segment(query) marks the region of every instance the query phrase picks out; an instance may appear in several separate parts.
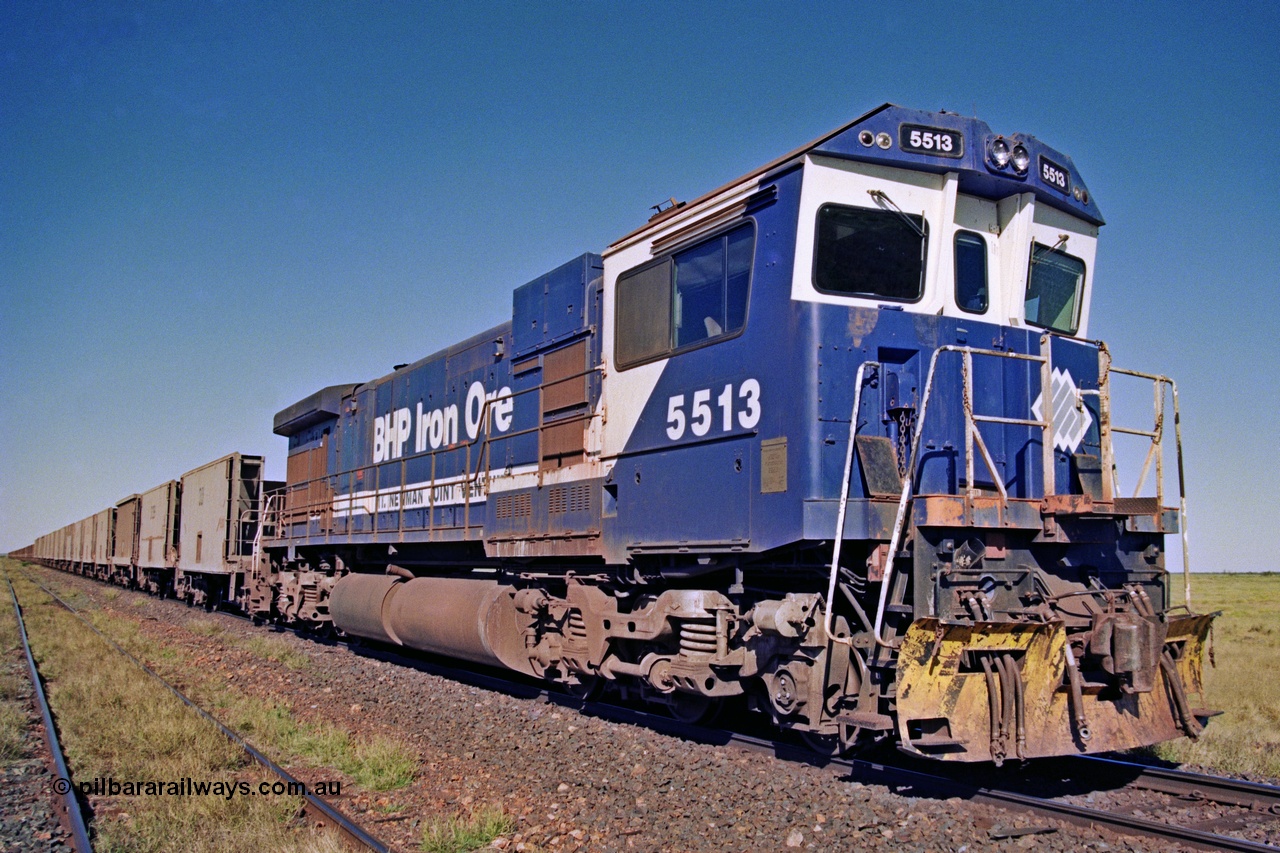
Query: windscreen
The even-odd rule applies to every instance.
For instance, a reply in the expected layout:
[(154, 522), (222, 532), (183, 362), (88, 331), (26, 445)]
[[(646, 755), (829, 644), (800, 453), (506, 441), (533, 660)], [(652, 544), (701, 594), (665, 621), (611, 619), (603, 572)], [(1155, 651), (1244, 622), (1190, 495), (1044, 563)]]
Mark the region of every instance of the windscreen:
[(927, 226), (922, 216), (896, 212), (828, 204), (819, 209), (815, 257), (814, 286), (821, 292), (908, 302), (920, 299), (923, 291), (924, 261), (927, 248)]
[(1033, 242), (1025, 303), (1025, 316), (1028, 323), (1068, 334), (1074, 334), (1078, 327), (1078, 307), (1085, 274), (1085, 267), (1082, 260), (1050, 247)]

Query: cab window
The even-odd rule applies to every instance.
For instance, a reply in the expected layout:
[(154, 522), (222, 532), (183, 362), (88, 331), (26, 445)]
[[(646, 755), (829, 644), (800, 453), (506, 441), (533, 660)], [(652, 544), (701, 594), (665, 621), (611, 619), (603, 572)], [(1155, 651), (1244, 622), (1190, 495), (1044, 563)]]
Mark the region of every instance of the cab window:
[(982, 236), (973, 232), (961, 231), (956, 233), (954, 245), (955, 295), (957, 306), (964, 311), (974, 313), (982, 313), (986, 311), (989, 304), (986, 242)]
[(754, 248), (754, 223), (747, 222), (677, 253), (626, 272), (619, 276), (616, 291), (617, 318), (615, 356), (620, 369), (739, 333), (744, 328)]
[(818, 213), (814, 276), (814, 286), (819, 292), (905, 302), (915, 302), (922, 298), (928, 237), (927, 224), (921, 215), (828, 204), (821, 207)]
[(1033, 242), (1025, 302), (1025, 315), (1027, 323), (1067, 334), (1075, 334), (1079, 324), (1078, 311), (1085, 274), (1085, 266), (1082, 260), (1052, 247)]

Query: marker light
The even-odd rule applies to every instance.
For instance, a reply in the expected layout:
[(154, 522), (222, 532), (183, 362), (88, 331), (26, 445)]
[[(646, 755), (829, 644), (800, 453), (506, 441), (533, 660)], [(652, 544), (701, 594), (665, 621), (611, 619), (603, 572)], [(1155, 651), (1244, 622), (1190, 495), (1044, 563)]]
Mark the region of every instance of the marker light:
[(1073, 196), (1075, 200), (1080, 201), (1082, 200), (1082, 192), (1079, 186), (1073, 187)]
[(880, 132), (876, 137), (876, 143), (879, 148), (887, 150), (891, 147), (892, 143), (891, 136), (885, 132)]
[(996, 168), (1003, 169), (1007, 167), (1010, 157), (1010, 151), (1008, 143), (1002, 138), (997, 137), (989, 144), (988, 151), (988, 159)]
[(869, 130), (861, 130), (858, 135), (859, 142), (865, 147), (871, 147), (874, 143), (875, 138), (873, 133)]
[(1010, 159), (1014, 169), (1019, 175), (1025, 175), (1029, 169), (1030, 157), (1028, 150), (1021, 144), (1014, 145)]

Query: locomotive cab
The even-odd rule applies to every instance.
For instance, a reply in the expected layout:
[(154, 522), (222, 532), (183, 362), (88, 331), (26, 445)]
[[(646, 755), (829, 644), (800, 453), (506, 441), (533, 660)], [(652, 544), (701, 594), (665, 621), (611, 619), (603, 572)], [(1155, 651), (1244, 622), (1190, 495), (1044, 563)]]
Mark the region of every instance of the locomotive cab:
[[(1109, 354), (1086, 337), (1100, 214), (1070, 158), (1030, 137), (997, 135), (976, 119), (885, 107), (712, 194), (660, 214), (604, 254), (604, 431), (601, 451), (618, 515), (604, 524), (609, 561), (641, 566), (670, 585), (718, 581), (740, 618), (751, 665), (764, 690), (752, 700), (782, 726), (852, 742), (893, 732), (904, 750), (942, 759), (987, 760), (1115, 749), (1198, 733), (1204, 714), (1188, 698), (1201, 692), (1200, 653), (1211, 617), (1173, 615), (1164, 565), (1163, 535), (1178, 532), (1178, 513), (1165, 508), (1161, 482), (1154, 497), (1119, 497), (1111, 446)], [(809, 608), (779, 649), (773, 613)], [(1152, 452), (1161, 453), (1161, 412), (1157, 410)]]

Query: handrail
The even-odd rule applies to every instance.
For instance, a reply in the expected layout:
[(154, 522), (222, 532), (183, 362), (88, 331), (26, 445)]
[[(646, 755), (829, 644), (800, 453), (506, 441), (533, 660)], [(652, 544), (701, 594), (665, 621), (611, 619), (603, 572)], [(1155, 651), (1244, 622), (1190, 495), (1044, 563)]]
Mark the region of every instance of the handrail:
[(846, 512), (856, 436), (858, 430), (862, 388), (867, 367), (877, 370), (882, 366), (879, 362), (869, 361), (861, 364), (858, 369), (855, 380), (855, 393), (850, 422), (849, 439), (844, 468), (844, 477), (842, 481), (831, 567), (826, 602), (826, 610), (823, 626), (824, 632), (829, 641), (842, 643), (852, 647), (852, 637), (842, 638), (833, 636), (834, 604), (840, 554), (842, 546)]
[[(541, 432), (545, 425), (541, 406), (538, 412), (538, 422), (535, 426), (504, 433), (496, 439), (492, 434), (492, 408), (495, 404), (544, 390), (549, 387), (603, 373), (603, 365), (597, 365), (564, 377), (483, 400), (479, 418), (482, 429), (477, 431), (477, 435), (455, 445), (406, 454), (399, 459), (401, 473), (399, 484), (384, 489), (377, 484), (376, 473), (387, 463), (369, 463), (333, 475), (327, 474), (287, 485), (285, 495), (307, 490), (314, 483), (327, 482), (331, 476), (346, 476), (349, 484), (351, 475), (363, 471), (375, 471), (375, 486), (373, 490), (375, 505), (373, 516), (377, 516), (376, 499), (385, 495), (403, 495), (407, 492), (405, 467), (411, 460), (427, 458), (432, 460), (432, 491), (436, 483), (435, 460), (441, 454), (465, 452), (466, 456), (459, 481), (464, 487), (464, 528), (470, 529), (471, 486), (491, 478), (491, 441), (507, 440)], [(588, 411), (560, 419), (556, 424), (576, 421), (589, 422), (601, 416), (598, 411)], [(332, 498), (325, 504), (308, 504), (299, 507), (285, 506), (280, 511), (306, 512), (335, 506)], [(358, 504), (352, 487), (345, 500), (350, 511)], [(396, 530), (403, 530), (403, 499), (397, 511)], [(292, 538), (286, 525), (281, 525), (275, 538), (284, 539)], [(435, 509), (434, 498), (428, 508)]]
[[(1008, 497), (977, 427), (981, 421), (1041, 427), (1044, 470), (1043, 489), (1045, 497), (1055, 493), (1051, 337), (1047, 333), (1040, 338), (1040, 356), (951, 345), (936, 348), (931, 358), (910, 455), (896, 514), (872, 634), (878, 646), (896, 648), (881, 635), (898, 549), (901, 543), (906, 513), (915, 481), (920, 440), (923, 433), (939, 355), (944, 352), (958, 352), (963, 354), (967, 487), (972, 495), (975, 441), (1004, 501)], [(1179, 474), (1180, 513), (1186, 605), (1191, 606), (1189, 544), (1186, 520), (1185, 474), (1181, 444), (1179, 407), (1176, 383), (1168, 377), (1111, 367), (1109, 353), (1101, 347), (1102, 365), (1100, 391), (1079, 392), (1099, 395), (1102, 442), (1106, 457), (1113, 458), (1110, 437), (1111, 432), (1142, 435), (1152, 439), (1153, 447), (1148, 453), (1138, 487), (1145, 481), (1154, 454), (1157, 478), (1163, 475), (1163, 436), (1164, 414), (1163, 387), (1168, 384), (1173, 395), (1176, 448)], [(1042, 421), (976, 415), (972, 408), (972, 358), (979, 355), (1039, 362), (1041, 367)], [(1111, 372), (1147, 379), (1155, 383), (1155, 428), (1150, 432), (1115, 426), (1110, 423), (1109, 376)], [(1157, 499), (1163, 505), (1163, 485), (1157, 484)], [(845, 492), (850, 469), (846, 465), (846, 482), (841, 488)], [(843, 511), (837, 524), (843, 534)]]
[[(1178, 472), (1179, 504), (1179, 525), (1183, 560), (1184, 598), (1187, 609), (1191, 608), (1191, 585), (1187, 503), (1184, 458), (1182, 447), (1179, 395), (1176, 382), (1167, 376), (1120, 368), (1111, 367), (1108, 358), (1106, 374), (1115, 373), (1133, 377), (1151, 382), (1153, 387), (1154, 423), (1151, 431), (1117, 426), (1110, 423), (1109, 408), (1106, 422), (1108, 431), (1148, 438), (1151, 442), (1133, 493), (1135, 498), (1139, 496), (1151, 470), (1151, 463), (1155, 461), (1156, 495), (1158, 507), (1164, 507), (1164, 464), (1165, 392), (1166, 385), (1172, 395), (1176, 460)], [(1118, 493), (1120, 488), (1118, 471), (1113, 460), (1110, 470), (1112, 488)]]
[[(1033, 355), (952, 345), (938, 346), (931, 357), (919, 414), (896, 514), (872, 634), (877, 645), (888, 648), (898, 647), (882, 638), (883, 620), (887, 605), (888, 593), (893, 578), (897, 552), (902, 536), (907, 507), (910, 501), (915, 478), (920, 440), (923, 433), (939, 355), (945, 352), (958, 352), (964, 355), (967, 366), (971, 367), (971, 355), (980, 355), (1040, 362), (1044, 420), (1026, 425), (1039, 425), (1042, 431), (1045, 496), (1053, 494), (1054, 484), (1052, 381), (1051, 338), (1046, 334), (1040, 338), (1041, 355)], [(966, 388), (965, 413), (966, 423), (967, 473), (972, 473), (972, 435), (977, 434), (977, 419), (972, 410), (970, 376)], [(979, 433), (976, 440), (985, 448)], [(972, 488), (972, 478), (966, 487)]]

